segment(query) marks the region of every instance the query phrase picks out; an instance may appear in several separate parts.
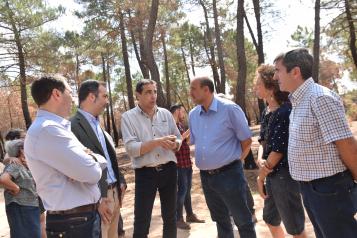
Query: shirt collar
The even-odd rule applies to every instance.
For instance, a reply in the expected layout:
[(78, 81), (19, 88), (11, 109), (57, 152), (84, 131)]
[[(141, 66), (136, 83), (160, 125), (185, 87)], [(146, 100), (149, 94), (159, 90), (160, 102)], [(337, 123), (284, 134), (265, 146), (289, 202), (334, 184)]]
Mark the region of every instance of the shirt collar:
[(311, 77), (308, 79), (301, 85), (292, 93), (289, 96), (290, 101), (291, 101), (293, 107), (295, 107), (301, 101), (308, 90), (314, 83), (314, 81)]
[[(212, 111), (217, 112), (218, 110), (218, 101), (216, 97), (214, 96), (210, 106), (207, 112), (210, 111)], [(200, 105), (199, 110), (199, 114), (201, 114), (206, 111), (204, 109), (203, 106), (203, 105)]]
[(79, 108), (78, 109), (78, 110), (87, 120), (89, 122), (99, 123), (99, 118), (97, 117), (95, 117), (90, 113)]
[(44, 117), (52, 120), (58, 123), (63, 126), (68, 130), (71, 130), (71, 122), (68, 120), (54, 113), (47, 111), (43, 109), (39, 109), (37, 112), (37, 117)]
[[(139, 113), (147, 117), (149, 117), (148, 114), (143, 111), (139, 105), (138, 104), (135, 108)], [(155, 109), (155, 115), (157, 113), (159, 109), (158, 108), (156, 105), (155, 107), (154, 111)]]

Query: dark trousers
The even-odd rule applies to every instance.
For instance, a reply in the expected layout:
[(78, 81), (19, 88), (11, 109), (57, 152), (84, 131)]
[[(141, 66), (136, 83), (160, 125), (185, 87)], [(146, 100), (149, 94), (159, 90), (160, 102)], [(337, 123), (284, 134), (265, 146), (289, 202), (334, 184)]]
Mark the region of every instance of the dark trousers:
[(163, 221), (163, 238), (176, 238), (177, 234), (176, 221), (176, 204), (177, 182), (177, 168), (175, 162), (170, 162), (162, 166), (161, 171), (154, 168), (145, 168), (135, 169), (135, 188), (134, 229), (133, 238), (145, 238), (148, 236), (150, 225), (153, 206), (157, 190), (159, 192), (161, 205), (161, 213)]
[(246, 192), (247, 204), (249, 209), (253, 216), (254, 213), (255, 215), (255, 210), (254, 206), (255, 206), (254, 202), (254, 198), (253, 198), (249, 184), (247, 182)]
[(191, 201), (191, 196), (192, 176), (192, 167), (188, 167), (190, 168), (178, 168), (177, 171), (178, 176), (178, 180), (177, 185), (178, 183), (177, 200), (177, 220), (182, 219), (183, 219), (183, 206), (185, 206), (186, 214), (187, 215), (192, 215), (193, 213)]
[(223, 171), (214, 174), (210, 174), (204, 171), (200, 171), (202, 186), (207, 204), (210, 211), (211, 217), (217, 224), (218, 238), (234, 238), (233, 230), (229, 214), (233, 216), (234, 221), (238, 228), (240, 237), (245, 238), (255, 238), (256, 236), (252, 216), (247, 204), (246, 193), (247, 183), (244, 176), (241, 162), (239, 161), (229, 168)]
[(47, 214), (46, 219), (46, 232), (48, 238), (56, 238), (60, 237), (69, 238), (100, 238), (101, 234), (100, 223), (101, 223), (99, 214), (96, 210), (91, 212), (86, 212), (67, 215), (51, 214)]
[(23, 206), (13, 202), (6, 206), (6, 214), (10, 229), (10, 234), (11, 238), (40, 238), (41, 233), (40, 226), (40, 211), (39, 207), (29, 206)]
[(357, 210), (357, 186), (354, 182), (349, 171), (346, 171), (329, 177), (315, 180), (308, 182), (300, 182), (301, 190), (305, 207), (309, 217), (314, 227), (315, 234), (317, 238), (337, 238), (335, 237), (352, 238), (357, 237), (357, 222), (354, 216)]

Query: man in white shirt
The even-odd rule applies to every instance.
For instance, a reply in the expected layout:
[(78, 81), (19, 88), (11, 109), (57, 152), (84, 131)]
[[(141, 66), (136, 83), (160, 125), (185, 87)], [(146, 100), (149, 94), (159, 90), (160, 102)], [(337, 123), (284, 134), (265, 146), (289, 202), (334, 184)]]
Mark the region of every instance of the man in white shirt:
[(157, 191), (159, 191), (161, 203), (161, 209), (164, 227), (163, 228), (163, 238), (173, 238), (177, 237), (176, 218), (177, 172), (175, 151), (179, 150), (181, 143), (181, 136), (173, 117), (168, 110), (156, 106), (157, 93), (156, 82), (145, 79), (138, 82), (136, 86), (136, 95), (138, 99), (138, 105), (134, 108), (126, 112), (122, 116), (121, 126), (125, 148), (132, 161), (132, 164), (135, 169), (135, 190), (134, 231), (133, 238), (144, 238), (148, 236), (153, 205)]
[(100, 237), (100, 219), (97, 211), (98, 201), (100, 197), (100, 192), (97, 184), (101, 177), (102, 171), (106, 166), (106, 162), (105, 158), (89, 151), (81, 144), (71, 131), (71, 123), (65, 118), (69, 117), (72, 107), (72, 91), (65, 78), (58, 75), (52, 76), (45, 76), (33, 82), (31, 89), (32, 96), (39, 108), (36, 118), (28, 131), (25, 141), (25, 153), (28, 165), (37, 185), (37, 190), (43, 201), (44, 206), (47, 211), (47, 237), (60, 237), (64, 236), (73, 237)]

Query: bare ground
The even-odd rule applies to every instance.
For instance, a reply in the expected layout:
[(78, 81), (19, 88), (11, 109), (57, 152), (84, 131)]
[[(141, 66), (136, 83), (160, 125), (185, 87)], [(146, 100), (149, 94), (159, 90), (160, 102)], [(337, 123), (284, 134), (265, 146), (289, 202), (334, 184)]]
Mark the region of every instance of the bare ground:
[[(201, 187), (198, 169), (194, 165), (192, 193), (192, 200), (194, 212), (201, 218), (206, 220), (206, 223), (200, 224), (191, 224), (191, 230), (187, 231), (178, 229), (178, 238), (215, 238), (217, 235), (215, 223), (211, 220), (210, 216)], [(121, 212), (124, 219), (124, 228), (126, 231), (126, 237), (132, 237), (134, 214), (133, 216), (134, 198), (134, 175), (133, 171), (130, 167), (130, 162), (122, 147), (118, 151), (120, 168), (123, 168), (128, 185), (127, 192), (124, 199), (124, 203)], [(252, 190), (255, 202), (256, 214), (259, 222), (256, 225), (257, 237), (271, 237), (271, 236), (267, 227), (262, 220), (262, 213), (263, 201), (257, 193), (256, 186), (256, 170), (245, 171), (247, 179)], [(160, 201), (157, 195), (154, 205), (149, 238), (158, 238), (162, 236), (162, 220), (160, 214)], [(2, 189), (0, 189), (0, 238), (6, 238), (10, 237), (5, 211), (5, 207)], [(313, 228), (307, 216), (305, 225), (308, 237), (315, 237), (314, 235)], [(351, 123), (351, 127), (354, 134), (357, 138), (357, 121)], [(253, 139), (253, 151), (256, 151), (257, 145), (256, 135)], [(252, 128), (255, 135), (257, 134), (257, 127)], [(237, 229), (235, 227), (235, 237), (239, 237)], [(0, 170), (2, 171), (1, 163), (0, 165)]]

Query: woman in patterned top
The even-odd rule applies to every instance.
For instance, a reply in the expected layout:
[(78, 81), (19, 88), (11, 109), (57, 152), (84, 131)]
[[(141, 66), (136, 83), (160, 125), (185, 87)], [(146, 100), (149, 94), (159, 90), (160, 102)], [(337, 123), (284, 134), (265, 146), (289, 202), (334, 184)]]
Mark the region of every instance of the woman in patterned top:
[(264, 198), (263, 219), (268, 226), (274, 238), (281, 237), (285, 237), (284, 232), (280, 224), (282, 220), (287, 232), (294, 237), (306, 237), (304, 230), (305, 217), (300, 194), (299, 184), (291, 178), (289, 171), (288, 164), (287, 150), (288, 146), (289, 118), (291, 110), (291, 105), (288, 100), (288, 93), (279, 90), (278, 81), (274, 80), (274, 76), (275, 70), (273, 66), (267, 65), (262, 65), (257, 69), (255, 90), (258, 97), (265, 100), (268, 105), (262, 116), (260, 138), (260, 144), (257, 163), (260, 169), (257, 181), (259, 194)]
[(7, 217), (10, 229), (10, 236), (13, 238), (40, 238), (41, 234), (40, 225), (40, 212), (38, 196), (36, 190), (35, 183), (30, 171), (27, 167), (23, 150), (24, 141), (21, 139), (9, 141), (6, 145), (6, 151), (10, 157), (17, 157), (22, 163), (22, 165), (14, 163), (7, 164), (3, 172), (0, 177), (0, 184), (4, 186), (5, 190), (4, 193)]

